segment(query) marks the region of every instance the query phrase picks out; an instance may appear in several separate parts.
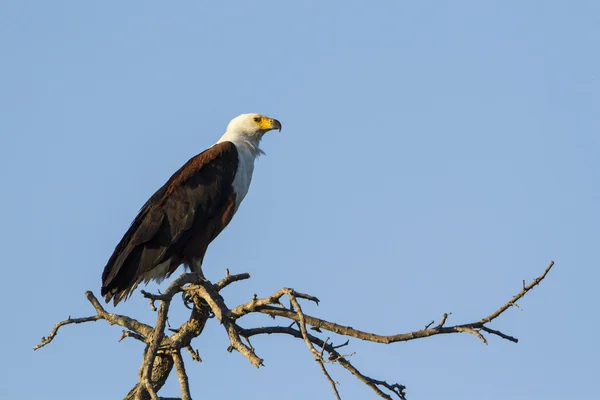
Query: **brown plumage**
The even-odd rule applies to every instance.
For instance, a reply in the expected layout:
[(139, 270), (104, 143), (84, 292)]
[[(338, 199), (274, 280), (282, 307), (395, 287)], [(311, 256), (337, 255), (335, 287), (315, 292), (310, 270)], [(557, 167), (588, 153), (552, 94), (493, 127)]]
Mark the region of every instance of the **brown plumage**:
[(199, 271), (208, 246), (227, 225), (235, 212), (236, 204), (236, 195), (232, 185), (238, 166), (238, 150), (232, 142), (223, 141), (192, 158), (171, 177), (144, 205), (115, 249), (103, 271), (101, 293), (108, 303), (112, 298), (115, 305), (128, 297), (141, 281), (153, 279), (161, 280), (171, 275), (182, 263), (194, 270)]

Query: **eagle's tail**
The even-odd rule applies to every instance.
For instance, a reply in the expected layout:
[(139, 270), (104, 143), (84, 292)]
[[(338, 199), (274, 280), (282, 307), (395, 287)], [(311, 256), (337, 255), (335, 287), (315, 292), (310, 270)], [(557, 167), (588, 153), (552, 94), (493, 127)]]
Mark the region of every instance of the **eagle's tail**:
[(109, 303), (112, 299), (115, 306), (120, 302), (125, 300), (133, 293), (139, 282), (137, 274), (141, 256), (139, 249), (135, 249), (126, 257), (111, 257), (104, 270), (102, 276), (102, 280), (101, 295), (105, 298), (105, 302)]

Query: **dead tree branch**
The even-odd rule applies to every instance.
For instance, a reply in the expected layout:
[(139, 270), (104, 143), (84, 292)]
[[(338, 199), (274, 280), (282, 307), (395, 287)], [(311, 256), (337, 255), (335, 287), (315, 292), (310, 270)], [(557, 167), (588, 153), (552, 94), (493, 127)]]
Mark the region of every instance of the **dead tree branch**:
[[(255, 354), (255, 349), (250, 343), (250, 338), (259, 335), (282, 334), (303, 340), (332, 387), (337, 399), (341, 399), (336, 383), (325, 366), (326, 363), (337, 363), (374, 391), (379, 397), (387, 399), (397, 398), (406, 400), (405, 385), (372, 378), (359, 371), (348, 359), (349, 355), (340, 354), (338, 349), (348, 345), (348, 341), (337, 346), (329, 342), (329, 336), (324, 340), (309, 332), (308, 325), (316, 333), (329, 332), (366, 341), (386, 344), (409, 341), (442, 334), (467, 333), (474, 335), (484, 343), (488, 343), (484, 333), (517, 343), (519, 339), (487, 326), (514, 305), (544, 279), (553, 266), (552, 261), (541, 275), (528, 284), (508, 301), (489, 315), (470, 323), (446, 326), (450, 313), (444, 313), (438, 324), (430, 323), (424, 329), (391, 335), (380, 335), (345, 326), (306, 314), (303, 310), (299, 300), (306, 300), (319, 303), (318, 298), (284, 287), (266, 298), (259, 298), (255, 295), (251, 301), (230, 309), (219, 292), (230, 284), (251, 278), (249, 274), (230, 275), (228, 270), (224, 279), (214, 284), (196, 274), (183, 274), (172, 282), (164, 293), (156, 295), (142, 291), (143, 295), (150, 300), (153, 308), (155, 302), (160, 302), (154, 327), (127, 316), (107, 312), (90, 290), (84, 294), (96, 311), (96, 315), (82, 318), (69, 318), (56, 324), (48, 337), (44, 337), (34, 350), (44, 347), (55, 339), (60, 328), (66, 325), (105, 320), (111, 325), (124, 327), (120, 341), (129, 336), (145, 343), (144, 358), (138, 374), (138, 381), (125, 398), (129, 400), (159, 400), (158, 394), (174, 366), (179, 380), (182, 400), (191, 400), (189, 381), (181, 354), (182, 349), (187, 349), (194, 360), (201, 361), (198, 351), (193, 349), (191, 341), (201, 335), (209, 318), (214, 315), (223, 326), (230, 340), (229, 352), (236, 350), (257, 367), (263, 366), (263, 360)], [(171, 335), (165, 333), (170, 304), (178, 293), (183, 293), (185, 303), (193, 304), (189, 319), (176, 329), (170, 329)], [(262, 314), (286, 319), (292, 322), (290, 326), (272, 326), (246, 329), (238, 324), (248, 314)], [(285, 296), (289, 299), (290, 307), (286, 308), (280, 301)]]
[(182, 400), (191, 400), (191, 396), (189, 386), (188, 377), (185, 368), (183, 360), (181, 356), (180, 352), (175, 352), (173, 355), (174, 362), (179, 381), (180, 385), (180, 389), (182, 394)]
[[(495, 319), (512, 306), (543, 280), (554, 265), (552, 261), (542, 274), (504, 304), (488, 316), (474, 322), (446, 327), (444, 325), (449, 315), (445, 313), (440, 324), (434, 327), (428, 327), (421, 330), (393, 335), (381, 335), (367, 332), (345, 326), (307, 315), (302, 316), (306, 323), (311, 326), (345, 336), (353, 337), (362, 340), (387, 344), (408, 341), (436, 335), (465, 332), (473, 334), (485, 343), (488, 342), (480, 335), (480, 330), (517, 343), (518, 339), (488, 327), (483, 327), (488, 323)], [(300, 316), (295, 312), (282, 307), (274, 307), (269, 304), (278, 304), (269, 300), (272, 298), (266, 298), (247, 303), (231, 311), (240, 316), (257, 311), (273, 317), (277, 316), (300, 322)]]

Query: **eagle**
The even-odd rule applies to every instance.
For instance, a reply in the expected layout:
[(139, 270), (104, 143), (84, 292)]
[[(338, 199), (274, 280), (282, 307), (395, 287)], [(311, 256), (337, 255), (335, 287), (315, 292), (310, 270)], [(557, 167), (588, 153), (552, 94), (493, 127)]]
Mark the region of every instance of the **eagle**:
[(182, 264), (193, 272), (202, 274), (202, 263), (209, 244), (215, 239), (230, 222), (248, 192), (252, 177), (256, 158), (263, 153), (258, 145), (266, 132), (276, 129), (281, 131), (281, 123), (277, 120), (263, 115), (251, 113), (240, 115), (230, 121), (224, 134), (213, 146), (193, 157), (171, 176), (165, 184), (153, 194), (143, 206), (114, 250), (103, 271), (101, 293), (107, 304), (112, 299), (115, 306), (128, 298), (142, 281), (146, 284), (152, 280), (159, 282), (167, 278)]

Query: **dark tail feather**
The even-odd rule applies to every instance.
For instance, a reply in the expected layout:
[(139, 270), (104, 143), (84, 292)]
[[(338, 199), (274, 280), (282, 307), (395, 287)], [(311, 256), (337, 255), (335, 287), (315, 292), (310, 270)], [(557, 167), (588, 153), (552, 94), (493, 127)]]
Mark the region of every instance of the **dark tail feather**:
[(115, 288), (102, 287), (101, 292), (102, 296), (104, 296), (106, 304), (112, 300), (115, 307), (119, 302), (127, 300), (131, 295), (137, 286), (137, 283), (131, 287), (123, 289)]
[[(130, 296), (137, 286), (137, 279), (136, 274), (140, 259), (140, 251), (134, 251), (123, 261), (122, 265), (114, 265), (109, 261), (104, 270), (102, 280), (101, 295), (105, 298), (105, 302), (108, 303), (113, 299), (113, 303), (115, 306), (120, 302), (126, 300)], [(116, 274), (112, 273), (116, 268)]]

